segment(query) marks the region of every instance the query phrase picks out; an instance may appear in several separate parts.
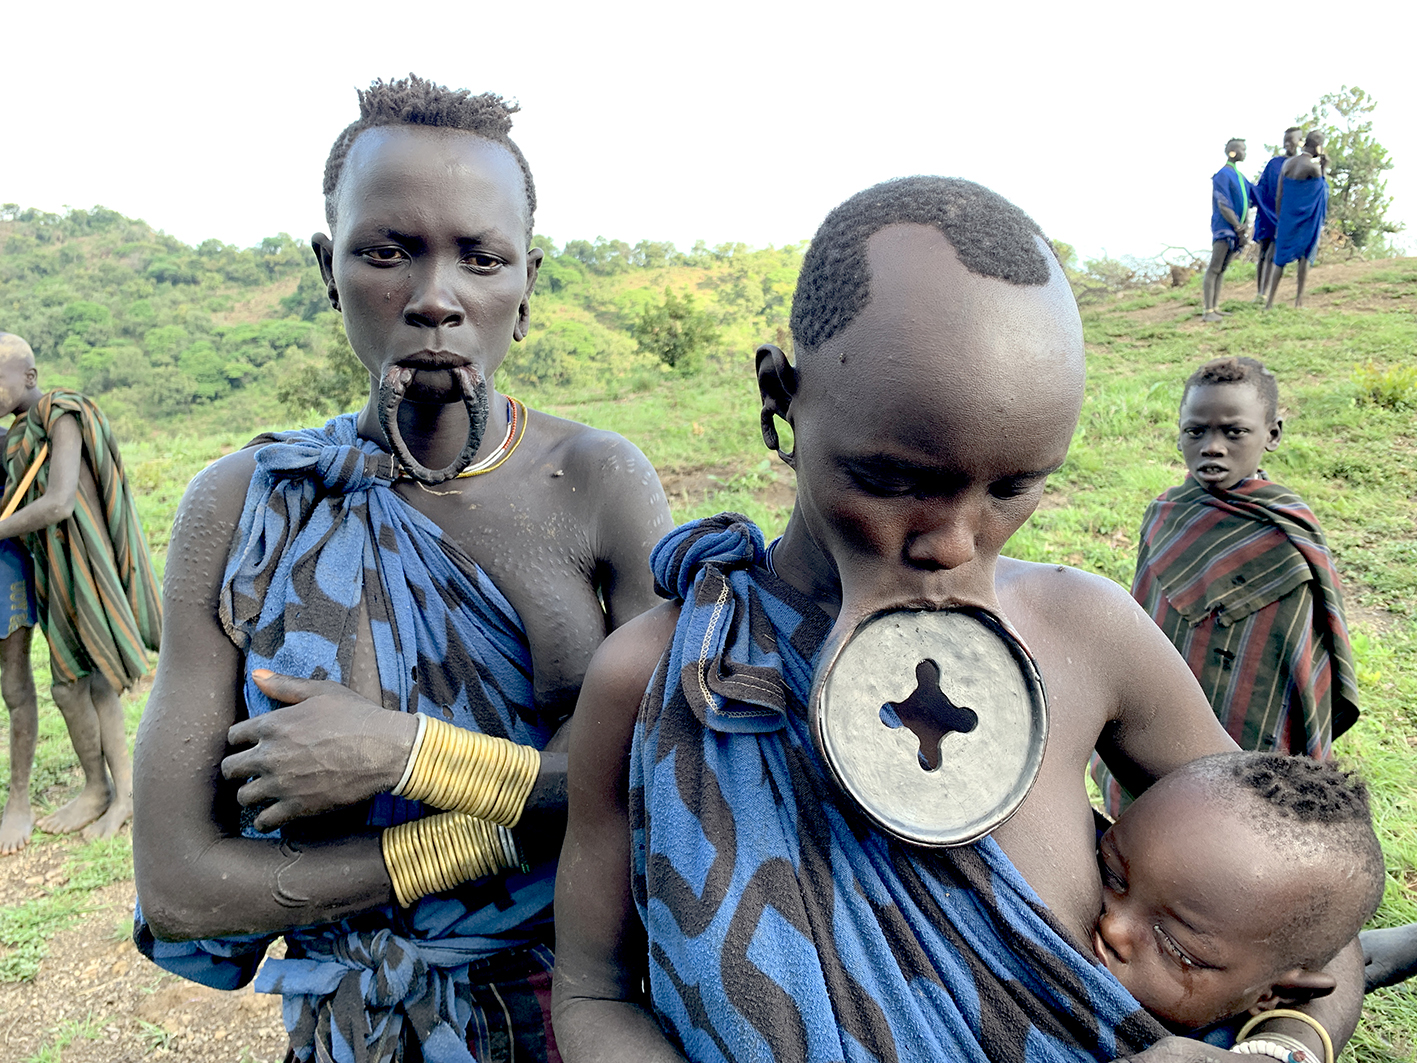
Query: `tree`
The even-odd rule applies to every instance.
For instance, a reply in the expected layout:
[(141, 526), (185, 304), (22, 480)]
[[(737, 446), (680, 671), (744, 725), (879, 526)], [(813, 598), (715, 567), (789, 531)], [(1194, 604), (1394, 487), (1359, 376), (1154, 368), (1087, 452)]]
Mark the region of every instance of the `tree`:
[(1299, 116), (1295, 123), (1310, 131), (1322, 131), (1326, 139), (1324, 150), (1329, 159), (1329, 193), (1327, 229), (1339, 245), (1347, 248), (1350, 254), (1360, 254), (1369, 249), (1384, 249), (1384, 236), (1401, 231), (1402, 225), (1386, 221), (1385, 215), (1391, 204), (1391, 197), (1385, 195), (1386, 182), (1380, 176), (1394, 165), (1386, 150), (1372, 135), (1373, 124), (1371, 116), (1377, 102), (1361, 88), (1344, 85), (1339, 92), (1323, 95), (1308, 115)]
[[(311, 413), (341, 412), (369, 395), (370, 375), (350, 346), (339, 314), (328, 310), (316, 322), (324, 327), (323, 347), (324, 361), (298, 359), (277, 378), (276, 393), (278, 399), (294, 417), (303, 417)], [(289, 347), (285, 355), (298, 355), (298, 348)]]
[(647, 305), (631, 331), (640, 349), (656, 356), (666, 365), (683, 373), (691, 373), (701, 367), (708, 347), (717, 342), (720, 333), (711, 315), (698, 309), (692, 293), (679, 298), (667, 287), (664, 302), (659, 305)]

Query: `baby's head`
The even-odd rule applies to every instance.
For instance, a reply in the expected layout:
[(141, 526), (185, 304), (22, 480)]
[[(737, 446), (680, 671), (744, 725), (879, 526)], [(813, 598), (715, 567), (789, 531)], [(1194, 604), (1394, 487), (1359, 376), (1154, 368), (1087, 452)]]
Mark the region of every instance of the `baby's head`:
[(1096, 955), (1142, 1005), (1174, 1029), (1193, 1030), (1245, 1012), (1255, 1013), (1328, 994), (1336, 983), (1323, 969), (1377, 909), (1386, 883), (1382, 853), (1371, 824), (1366, 788), (1360, 779), (1330, 763), (1274, 754), (1237, 752), (1198, 759), (1158, 781), (1121, 816), (1099, 843), (1104, 899), (1093, 942)]
[(1230, 490), (1243, 480), (1256, 476), (1264, 454), (1278, 448), (1283, 427), (1278, 408), (1278, 390), (1274, 375), (1255, 359), (1242, 356), (1212, 360), (1193, 373), (1185, 382), (1180, 409), (1178, 447), (1195, 482), (1213, 493)]

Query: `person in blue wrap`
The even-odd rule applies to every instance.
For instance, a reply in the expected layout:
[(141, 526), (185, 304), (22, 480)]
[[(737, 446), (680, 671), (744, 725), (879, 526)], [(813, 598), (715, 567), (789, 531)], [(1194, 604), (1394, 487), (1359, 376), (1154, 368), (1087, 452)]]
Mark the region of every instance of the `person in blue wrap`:
[[(1064, 462), (1084, 394), (1083, 336), (1066, 277), (1034, 221), (993, 192), (961, 179), (914, 177), (883, 183), (851, 198), (828, 216), (805, 254), (790, 320), (796, 360), (771, 344), (756, 352), (764, 443), (796, 469), (797, 499), (784, 534), (769, 546), (748, 518), (729, 513), (678, 528), (651, 555), (659, 591), (674, 599), (613, 632), (592, 661), (573, 722), (568, 826), (557, 886), (556, 1035), (567, 1063), (680, 1060), (803, 1063), (946, 1060), (968, 1062), (1230, 1059), (1224, 1050), (1172, 1036), (1108, 973), (1091, 944), (1101, 905), (1096, 830), (1083, 779), (1092, 746), (1139, 788), (1195, 757), (1234, 749), (1181, 658), (1121, 586), (1075, 569), (1003, 558), (999, 551), (1037, 506), (1048, 475)], [(979, 842), (951, 849), (919, 848), (881, 832), (830, 782), (810, 736), (806, 705), (822, 650), (835, 624), (888, 608), (977, 607), (1003, 617), (1026, 645), (1046, 684), (1052, 720), (1039, 776), (1015, 815)], [(1349, 944), (1331, 966), (1336, 992), (1307, 1005), (1341, 1044), (1358, 1020), (1362, 978), (1357, 945)], [(1266, 1025), (1318, 1041), (1304, 1023), (1270, 1017)], [(783, 454), (778, 421), (791, 426), (793, 449)]]
[(1246, 159), (1246, 140), (1232, 137), (1225, 146), (1227, 161), (1212, 178), (1211, 213), (1212, 257), (1203, 279), (1203, 321), (1218, 321), (1229, 314), (1219, 309), (1223, 275), (1236, 254), (1242, 251), (1249, 240), (1248, 216), (1250, 207), (1257, 197), (1256, 187), (1239, 171), (1238, 164)]
[(1282, 154), (1270, 158), (1256, 183), (1254, 199), (1255, 215), (1252, 238), (1257, 250), (1257, 293), (1254, 302), (1263, 302), (1267, 291), (1268, 271), (1273, 258), (1273, 248), (1277, 227), (1276, 201), (1281, 169), (1287, 161), (1297, 154), (1304, 137), (1303, 129), (1296, 126), (1285, 130), (1282, 142)]
[(655, 471), (625, 439), (535, 411), (497, 391), (494, 375), (514, 342), (525, 338), (541, 250), (531, 246), (535, 192), (525, 158), (508, 136), (514, 105), (410, 77), (360, 93), (361, 116), (334, 143), (324, 183), (329, 231), (312, 239), (331, 303), (370, 378), (369, 403), (318, 428), (275, 433), (213, 463), (193, 480), (178, 511), (167, 561), (165, 597), (170, 632), (137, 740), (134, 841), (138, 945), (160, 966), (209, 985), (230, 989), (250, 981), (269, 943), (283, 934), (286, 953), (261, 965), (255, 988), (283, 994), (291, 1060), (351, 1063), (468, 1063), (559, 1059), (549, 1029), (553, 880), (565, 814), (565, 727), (592, 653), (608, 632), (657, 602), (646, 559), (670, 521)]
[(1286, 265), (1297, 260), (1295, 308), (1302, 307), (1308, 269), (1316, 253), (1326, 219), (1328, 200), (1328, 185), (1325, 175), (1327, 159), (1323, 152), (1324, 134), (1314, 130), (1306, 137), (1302, 151), (1283, 165), (1276, 195), (1277, 226), (1266, 308), (1272, 307)]

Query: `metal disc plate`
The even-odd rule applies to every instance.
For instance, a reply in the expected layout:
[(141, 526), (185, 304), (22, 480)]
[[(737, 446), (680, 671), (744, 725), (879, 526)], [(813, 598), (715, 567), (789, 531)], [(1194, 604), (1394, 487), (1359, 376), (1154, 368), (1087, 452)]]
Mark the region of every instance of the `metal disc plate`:
[(865, 620), (818, 672), (812, 694), (813, 738), (837, 783), (879, 827), (911, 843), (933, 846), (961, 845), (983, 836), (1007, 820), (1027, 795), (1041, 766), (1047, 734), (1047, 706), (1042, 682), (1026, 649), (992, 615), (976, 610), (893, 611)]

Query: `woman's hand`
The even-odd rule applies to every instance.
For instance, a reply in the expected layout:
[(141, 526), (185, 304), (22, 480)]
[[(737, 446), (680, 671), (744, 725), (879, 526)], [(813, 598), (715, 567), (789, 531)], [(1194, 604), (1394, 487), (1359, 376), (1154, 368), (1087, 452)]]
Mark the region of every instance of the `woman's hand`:
[(227, 780), (245, 780), (236, 794), (242, 806), (267, 805), (254, 820), (255, 829), (266, 832), (293, 820), (352, 805), (395, 788), (404, 770), (416, 735), (417, 721), (413, 714), (389, 711), (336, 682), (298, 679), (258, 669), (252, 675), (261, 691), (288, 706), (232, 725), (228, 732), (228, 744), (240, 750), (222, 759), (221, 772)]

